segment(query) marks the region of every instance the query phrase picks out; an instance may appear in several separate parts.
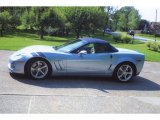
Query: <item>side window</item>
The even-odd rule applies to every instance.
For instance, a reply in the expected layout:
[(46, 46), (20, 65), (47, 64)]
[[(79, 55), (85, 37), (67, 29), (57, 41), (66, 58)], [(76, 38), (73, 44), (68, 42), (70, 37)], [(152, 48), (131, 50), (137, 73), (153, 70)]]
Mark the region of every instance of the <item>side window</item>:
[(80, 48), (72, 52), (77, 54), (81, 51), (84, 50), (88, 53), (86, 54), (93, 54), (94, 52), (94, 44), (90, 43), (91, 44), (88, 44), (84, 46), (83, 46)]
[(114, 48), (108, 43), (105, 44), (97, 43), (94, 44), (92, 43), (85, 45), (73, 51), (72, 52), (72, 53), (77, 54), (81, 51), (84, 50), (88, 53), (87, 54), (103, 53), (112, 52), (116, 52), (118, 51)]
[(107, 52), (107, 45), (105, 44), (95, 44), (94, 49), (95, 49), (95, 53), (103, 53)]
[(112, 52), (116, 52), (118, 51), (109, 44), (110, 43), (105, 44), (101, 44), (99, 43), (94, 45), (95, 53), (101, 53)]

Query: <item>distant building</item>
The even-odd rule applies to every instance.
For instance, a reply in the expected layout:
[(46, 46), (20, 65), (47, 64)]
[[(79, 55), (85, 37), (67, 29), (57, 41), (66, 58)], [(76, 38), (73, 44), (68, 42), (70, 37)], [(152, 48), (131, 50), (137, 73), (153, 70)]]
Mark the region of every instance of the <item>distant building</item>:
[(150, 29), (152, 32), (158, 34), (156, 35), (160, 35), (160, 22), (151, 22), (150, 25)]

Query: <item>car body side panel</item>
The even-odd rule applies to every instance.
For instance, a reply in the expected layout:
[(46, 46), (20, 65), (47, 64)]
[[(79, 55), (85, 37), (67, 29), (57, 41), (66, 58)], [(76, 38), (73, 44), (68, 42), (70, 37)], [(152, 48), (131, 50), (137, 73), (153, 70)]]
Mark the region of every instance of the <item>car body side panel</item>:
[(97, 54), (82, 54), (84, 55), (76, 54), (72, 54), (68, 55), (67, 60), (67, 71), (68, 75), (69, 73), (74, 74), (78, 72), (80, 74), (99, 74), (106, 75), (108, 73), (108, 69), (111, 63), (111, 58), (109, 53), (101, 53)]
[(66, 63), (67, 53), (63, 53), (59, 52), (60, 53), (44, 53), (44, 55), (45, 55), (47, 59), (50, 63), (52, 67), (52, 75), (61, 74), (66, 73), (66, 66), (67, 68)]

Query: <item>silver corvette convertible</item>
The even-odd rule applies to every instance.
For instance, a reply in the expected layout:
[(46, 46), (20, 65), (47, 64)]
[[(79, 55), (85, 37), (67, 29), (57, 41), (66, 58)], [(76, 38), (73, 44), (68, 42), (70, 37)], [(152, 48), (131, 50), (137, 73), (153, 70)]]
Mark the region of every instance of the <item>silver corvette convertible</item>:
[(22, 49), (16, 52), (10, 56), (8, 66), (10, 73), (26, 74), (29, 77), (36, 79), (43, 79), (51, 75), (55, 76), (56, 75), (71, 75), (75, 76), (78, 75), (82, 75), (111, 76), (116, 79), (120, 81), (125, 82), (131, 80), (133, 76), (138, 75), (142, 69), (144, 62), (144, 54), (134, 51), (120, 48), (116, 48), (110, 45), (107, 41), (99, 39), (93, 38), (81, 38), (79, 39), (60, 46), (55, 47), (51, 46), (42, 45), (30, 46)]

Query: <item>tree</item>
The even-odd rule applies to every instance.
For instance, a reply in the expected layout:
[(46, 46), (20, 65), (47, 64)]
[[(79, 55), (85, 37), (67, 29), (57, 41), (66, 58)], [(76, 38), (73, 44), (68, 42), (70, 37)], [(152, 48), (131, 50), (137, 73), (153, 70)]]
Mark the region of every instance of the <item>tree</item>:
[(115, 14), (117, 10), (117, 7), (109, 6), (107, 6), (103, 8), (103, 10), (106, 14), (105, 18), (103, 19), (105, 19), (105, 23), (103, 35), (105, 34), (105, 29), (107, 28), (111, 29), (115, 29), (115, 25), (116, 23), (115, 21), (114, 23), (115, 17), (116, 19)]
[(115, 10), (115, 11), (112, 17), (112, 28), (115, 30), (119, 29), (118, 28), (119, 17), (119, 13), (118, 10)]
[(30, 24), (31, 24), (29, 13), (30, 12), (26, 9), (28, 8), (26, 8), (21, 17), (21, 21), (22, 25), (26, 28), (26, 31), (28, 29)]
[(3, 32), (7, 27), (11, 19), (11, 17), (8, 11), (4, 10), (6, 11), (0, 12), (0, 32), (1, 36), (3, 36)]
[(119, 10), (117, 12), (118, 18), (117, 16), (118, 20), (118, 28), (121, 30), (128, 31), (130, 29), (137, 29), (140, 21), (140, 17), (141, 18), (139, 14), (138, 9), (137, 11), (134, 7), (126, 6), (127, 7), (123, 7)]
[(61, 11), (61, 10), (57, 8), (59, 7), (33, 7), (29, 9), (27, 9), (25, 10), (22, 16), (21, 20), (23, 25), (27, 28), (32, 28), (34, 27), (39, 30), (40, 38), (40, 39), (44, 39), (43, 38), (45, 32), (45, 29), (49, 28), (47, 27), (51, 27), (53, 28), (58, 26), (59, 27), (65, 26), (64, 25), (65, 17)]
[(16, 29), (17, 26), (20, 25), (20, 18), (21, 14), (20, 13), (22, 8), (18, 7), (0, 7), (0, 12), (4, 12), (7, 11), (8, 12), (10, 16), (10, 20), (7, 24), (8, 30), (13, 29), (11, 30)]
[(140, 18), (140, 14), (139, 16), (138, 10), (137, 10), (133, 8), (129, 14), (128, 17), (129, 15), (128, 22), (129, 29), (138, 29), (139, 24), (141, 19)]
[(106, 23), (108, 24), (106, 24), (108, 28), (110, 28), (111, 30), (112, 26), (112, 21), (115, 13), (117, 9), (117, 7), (109, 6), (108, 6), (105, 8), (107, 16)]
[(20, 13), (22, 9), (21, 7), (7, 7), (7, 11), (8, 11), (11, 17), (10, 24), (10, 25), (12, 29), (16, 29), (17, 26), (20, 25), (20, 18), (21, 14)]
[(79, 38), (80, 34), (82, 31), (83, 29), (84, 31), (89, 33), (89, 32), (91, 29), (93, 34), (94, 32), (94, 30), (98, 28), (101, 28), (104, 24), (104, 18), (105, 14), (104, 13), (101, 9), (100, 7), (66, 7), (65, 10), (65, 14), (69, 22), (72, 23), (72, 26), (75, 31), (77, 38)]

